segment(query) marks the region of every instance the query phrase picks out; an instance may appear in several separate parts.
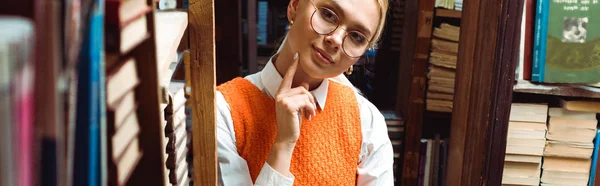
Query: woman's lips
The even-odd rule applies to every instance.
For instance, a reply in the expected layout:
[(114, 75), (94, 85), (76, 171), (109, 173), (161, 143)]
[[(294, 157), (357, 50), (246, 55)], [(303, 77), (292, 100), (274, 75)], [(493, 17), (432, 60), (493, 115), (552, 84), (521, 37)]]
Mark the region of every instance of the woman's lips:
[(321, 50), (313, 46), (313, 48), (315, 51), (317, 58), (319, 58), (320, 61), (325, 64), (332, 64), (333, 62), (333, 61), (330, 56)]

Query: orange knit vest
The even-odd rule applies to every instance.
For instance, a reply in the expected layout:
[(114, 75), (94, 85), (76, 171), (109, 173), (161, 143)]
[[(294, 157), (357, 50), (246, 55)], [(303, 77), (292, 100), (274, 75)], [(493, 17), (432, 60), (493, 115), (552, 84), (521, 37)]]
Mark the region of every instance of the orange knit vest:
[[(328, 87), (327, 104), (324, 110), (318, 110), (316, 116), (309, 121), (305, 119), (301, 126), (299, 137), (292, 156), (290, 172), (295, 176), (294, 185), (324, 186), (329, 185), (355, 185), (360, 151), (362, 142), (360, 115), (356, 98), (352, 89), (331, 80)], [(237, 78), (217, 87), (229, 105), (234, 127), (237, 151), (247, 162), (251, 178), (254, 183), (267, 159), (267, 158), (277, 133), (277, 129), (274, 100), (268, 96), (247, 80), (242, 78)]]

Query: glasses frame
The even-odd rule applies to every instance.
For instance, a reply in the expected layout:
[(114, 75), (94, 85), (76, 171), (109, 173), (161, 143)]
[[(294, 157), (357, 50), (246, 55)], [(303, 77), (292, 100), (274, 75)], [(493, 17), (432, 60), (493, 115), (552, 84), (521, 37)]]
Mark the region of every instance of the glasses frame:
[[(349, 33), (346, 29), (342, 28), (340, 28), (340, 24), (339, 21), (336, 23), (336, 27), (327, 33), (319, 33), (314, 27), (313, 22), (314, 16), (319, 9), (313, 2), (309, 0), (310, 3), (315, 9), (311, 15), (310, 23), (312, 28), (314, 32), (320, 35), (328, 35), (335, 32), (338, 28), (344, 30), (345, 34), (343, 38), (342, 37), (342, 42), (341, 47), (344, 53), (348, 56), (352, 58), (359, 58), (363, 56), (369, 50), (369, 46), (367, 46), (360, 56), (353, 56), (349, 54), (348, 53), (345, 49), (345, 45), (344, 45), (346, 38), (349, 34)], [(338, 21), (339, 17), (335, 12), (331, 11), (335, 16)], [(362, 35), (366, 38), (368, 37), (361, 33), (356, 31), (358, 33)], [(367, 39), (367, 43), (370, 43), (371, 39)]]

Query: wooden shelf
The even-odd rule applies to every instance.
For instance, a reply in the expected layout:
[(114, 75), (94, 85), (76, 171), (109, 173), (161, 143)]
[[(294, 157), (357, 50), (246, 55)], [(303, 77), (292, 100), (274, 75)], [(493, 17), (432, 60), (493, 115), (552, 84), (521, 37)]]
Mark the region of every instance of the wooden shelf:
[(177, 49), (188, 25), (188, 13), (183, 11), (164, 11), (162, 12), (158, 11), (155, 13), (156, 33), (157, 60), (159, 75), (159, 77), (162, 77), (163, 72), (169, 69), (169, 66), (171, 63), (176, 61)]
[(452, 10), (440, 8), (436, 8), (436, 14), (434, 14), (438, 17), (456, 18), (461, 18), (462, 16), (462, 11)]
[(594, 98), (600, 98), (600, 88), (591, 86), (574, 84), (535, 84), (528, 81), (518, 81), (516, 85), (514, 85), (513, 90), (515, 92), (526, 93), (539, 94), (560, 96), (571, 97)]

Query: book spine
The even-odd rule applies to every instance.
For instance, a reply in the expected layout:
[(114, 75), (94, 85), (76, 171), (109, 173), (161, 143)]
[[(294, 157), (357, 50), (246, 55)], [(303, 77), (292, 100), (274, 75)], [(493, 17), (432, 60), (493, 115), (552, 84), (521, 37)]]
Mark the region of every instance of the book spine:
[(544, 1), (542, 9), (542, 16), (541, 29), (540, 44), (540, 48), (539, 75), (539, 82), (544, 82), (545, 80), (545, 75), (546, 57), (548, 33), (548, 25), (550, 6), (551, 1), (549, 0), (541, 0)]
[(588, 184), (588, 186), (593, 186), (599, 184), (595, 182), (599, 182), (594, 178), (597, 176), (598, 158), (598, 153), (600, 145), (600, 130), (597, 130), (597, 134), (595, 139), (594, 142), (594, 148), (592, 157), (592, 161), (590, 170), (590, 174)]
[(541, 58), (540, 56), (541, 38), (542, 32), (541, 30), (543, 26), (541, 25), (542, 23), (543, 16), (542, 12), (543, 6), (543, 0), (537, 0), (536, 8), (535, 23), (535, 35), (533, 49), (532, 75), (531, 80), (534, 82), (541, 82), (540, 71), (540, 62)]
[(525, 7), (526, 11), (525, 18), (525, 34), (524, 58), (522, 74), (523, 79), (527, 80), (531, 80), (532, 74), (532, 64), (533, 56), (532, 54), (533, 50), (534, 20), (536, 11), (535, 4), (535, 0), (525, 0)]
[(97, 14), (94, 15), (96, 20), (99, 25), (94, 26), (98, 26), (96, 32), (96, 42), (94, 46), (98, 48), (94, 51), (99, 53), (95, 56), (95, 60), (97, 60), (97, 70), (99, 74), (99, 98), (98, 96), (99, 102), (99, 136), (98, 141), (99, 139), (100, 150), (96, 153), (99, 153), (99, 181), (96, 182), (100, 184), (100, 186), (104, 186), (108, 185), (108, 166), (107, 157), (108, 155), (107, 150), (108, 140), (107, 130), (106, 95), (106, 88), (105, 84), (106, 80), (105, 75), (105, 62), (103, 37), (104, 33), (103, 27), (105, 19), (105, 1), (101, 0), (97, 1), (98, 5)]
[(101, 163), (100, 157), (102, 152), (100, 150), (100, 132), (101, 112), (100, 107), (102, 93), (101, 82), (101, 65), (103, 57), (103, 48), (104, 0), (95, 0), (95, 8), (92, 13), (90, 28), (90, 48), (91, 82), (90, 114), (94, 117), (90, 117), (89, 142), (89, 155), (90, 159), (89, 164), (89, 186), (98, 186), (101, 182)]
[(419, 158), (420, 156), (419, 163), (418, 182), (417, 186), (424, 186), (424, 177), (426, 162), (427, 144), (427, 140), (421, 140), (421, 144)]

